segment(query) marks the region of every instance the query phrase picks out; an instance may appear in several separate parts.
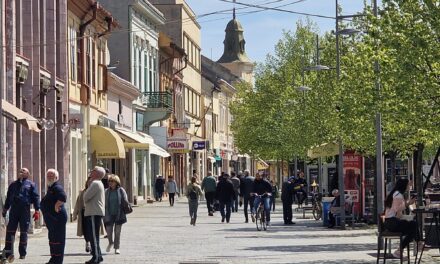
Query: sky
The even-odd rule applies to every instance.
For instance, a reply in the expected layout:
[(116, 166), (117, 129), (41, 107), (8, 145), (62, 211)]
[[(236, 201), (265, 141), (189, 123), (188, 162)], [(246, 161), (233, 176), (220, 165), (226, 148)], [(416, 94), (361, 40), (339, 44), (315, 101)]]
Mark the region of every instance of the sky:
[[(264, 62), (267, 54), (273, 53), (275, 45), (282, 36), (283, 30), (295, 30), (297, 21), (301, 20), (305, 21), (307, 16), (271, 10), (267, 10), (255, 13), (245, 13), (251, 11), (262, 10), (257, 8), (251, 8), (241, 9), (246, 6), (238, 4), (241, 3), (271, 7), (278, 7), (281, 9), (304, 13), (314, 14), (331, 17), (335, 17), (335, 0), (237, 0), (235, 5), (237, 17), (244, 29), (244, 36), (246, 43), (246, 53), (251, 60), (257, 62)], [(219, 59), (223, 53), (223, 43), (225, 35), (224, 31), (228, 22), (232, 19), (232, 12), (233, 4), (224, 2), (229, 0), (185, 0), (197, 16), (218, 11), (229, 10), (222, 13), (199, 17), (198, 20), (202, 28), (201, 37), (202, 35), (202, 54), (207, 57), (215, 61)], [(351, 15), (362, 11), (365, 0), (339, 0), (339, 4), (342, 9), (342, 15)], [(317, 24), (321, 34), (335, 29), (335, 19), (315, 17), (308, 17)]]

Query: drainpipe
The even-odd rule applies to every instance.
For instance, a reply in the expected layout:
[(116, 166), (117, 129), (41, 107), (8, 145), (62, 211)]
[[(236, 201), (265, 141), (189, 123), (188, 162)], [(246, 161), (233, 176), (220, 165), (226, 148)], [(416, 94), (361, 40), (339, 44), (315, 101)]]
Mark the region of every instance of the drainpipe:
[(86, 135), (86, 140), (82, 139), (82, 153), (83, 157), (87, 162), (84, 173), (86, 173), (91, 168), (92, 164), (90, 152), (91, 151), (90, 134), (90, 109), (91, 91), (90, 87), (86, 86), (85, 82), (86, 76), (86, 64), (85, 53), (86, 49), (84, 37), (87, 26), (97, 19), (98, 3), (94, 3), (89, 11), (93, 11), (92, 18), (86, 22), (80, 25), (79, 30), (79, 39), (81, 40), (80, 47), (81, 55), (79, 62), (81, 66), (81, 74), (80, 72), (81, 80), (80, 84), (81, 86), (81, 91), (80, 93), (82, 105), (81, 107), (82, 111), (84, 126), (83, 125), (84, 132), (85, 137)]
[(99, 38), (108, 34), (112, 31), (112, 24), (114, 20), (113, 17), (106, 17), (105, 20), (107, 23), (107, 30), (106, 30), (98, 35), (98, 39)]

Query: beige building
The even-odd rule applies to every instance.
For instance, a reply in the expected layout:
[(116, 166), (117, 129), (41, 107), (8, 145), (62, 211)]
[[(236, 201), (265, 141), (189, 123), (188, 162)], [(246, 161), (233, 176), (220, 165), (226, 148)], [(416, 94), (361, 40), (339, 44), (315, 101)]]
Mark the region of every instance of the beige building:
[(88, 172), (96, 164), (104, 165), (104, 161), (111, 159), (125, 159), (125, 152), (122, 140), (106, 123), (108, 103), (107, 93), (108, 35), (114, 27), (118, 26), (110, 14), (96, 2), (92, 0), (68, 0), (67, 29), (68, 76), (69, 106), (70, 144), (70, 176), (71, 200), (74, 202), (80, 190), (84, 188)]
[[(201, 179), (205, 167), (206, 148), (199, 147), (205, 142), (201, 125), (204, 119), (204, 107), (202, 95), (201, 80), (201, 28), (195, 18), (195, 14), (184, 0), (150, 0), (164, 15), (166, 19), (165, 25), (159, 28), (169, 36), (174, 43), (184, 49), (188, 59), (188, 64), (186, 68), (182, 70), (183, 80), (183, 101), (185, 115), (184, 122), (176, 122), (171, 129), (173, 132), (169, 135), (168, 144), (168, 152), (172, 153), (173, 162), (184, 165), (185, 169), (181, 172), (185, 174), (187, 180), (195, 171)], [(194, 150), (193, 144), (197, 145), (200, 149)]]

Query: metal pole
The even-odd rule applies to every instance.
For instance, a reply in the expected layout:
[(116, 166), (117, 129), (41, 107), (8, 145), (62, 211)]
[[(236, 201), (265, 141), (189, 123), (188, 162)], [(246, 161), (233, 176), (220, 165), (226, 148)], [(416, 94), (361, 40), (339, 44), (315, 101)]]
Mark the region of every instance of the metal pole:
[[(340, 195), (340, 209), (341, 207), (340, 214), (340, 225), (342, 229), (345, 229), (345, 194), (344, 185), (343, 162), (343, 145), (341, 137), (339, 140), (339, 151), (338, 174), (338, 187)], [(334, 0), (336, 1), (336, 66), (337, 78), (337, 82), (339, 85), (340, 77), (340, 61), (339, 38), (339, 14), (338, 9), (339, 7), (338, 0)]]
[[(384, 211), (384, 195), (385, 195), (383, 167), (382, 144), (381, 114), (379, 110), (380, 109), (376, 109), (376, 123), (375, 121), (376, 129), (376, 138), (377, 142), (376, 147), (376, 167), (377, 189), (377, 217)], [(374, 61), (375, 79), (375, 86), (378, 97), (380, 96), (380, 90), (381, 90), (379, 77), (379, 73), (380, 69), (378, 60)], [(373, 0), (373, 9), (374, 15), (377, 19), (378, 11), (377, 0)], [(377, 42), (375, 39), (375, 45)], [(376, 50), (377, 53), (377, 47)]]

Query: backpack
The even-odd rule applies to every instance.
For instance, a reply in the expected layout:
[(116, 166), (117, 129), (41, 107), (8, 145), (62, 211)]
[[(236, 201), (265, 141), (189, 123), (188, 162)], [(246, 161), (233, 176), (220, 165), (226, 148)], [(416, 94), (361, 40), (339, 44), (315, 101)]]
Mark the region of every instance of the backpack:
[(195, 200), (197, 199), (197, 195), (196, 191), (192, 188), (190, 192), (189, 193), (189, 197), (191, 200)]

